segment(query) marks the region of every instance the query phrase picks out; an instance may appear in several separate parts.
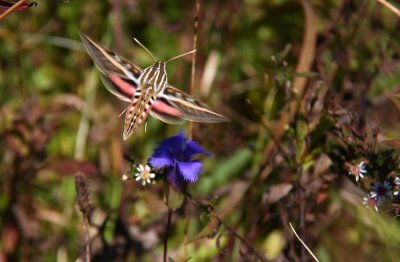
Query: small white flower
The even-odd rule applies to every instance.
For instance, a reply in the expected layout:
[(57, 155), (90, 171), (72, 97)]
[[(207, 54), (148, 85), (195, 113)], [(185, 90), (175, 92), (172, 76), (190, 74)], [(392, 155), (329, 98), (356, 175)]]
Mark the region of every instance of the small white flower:
[(137, 171), (135, 175), (136, 181), (140, 181), (141, 179), (143, 187), (146, 183), (150, 184), (151, 183), (151, 179), (155, 178), (155, 174), (153, 173), (151, 173), (151, 169), (147, 164), (144, 168), (143, 165), (139, 165), (137, 169)]
[(351, 175), (355, 176), (356, 181), (358, 182), (360, 178), (362, 179), (367, 172), (365, 163), (364, 164), (364, 160), (357, 165), (355, 165), (350, 167), (349, 175)]

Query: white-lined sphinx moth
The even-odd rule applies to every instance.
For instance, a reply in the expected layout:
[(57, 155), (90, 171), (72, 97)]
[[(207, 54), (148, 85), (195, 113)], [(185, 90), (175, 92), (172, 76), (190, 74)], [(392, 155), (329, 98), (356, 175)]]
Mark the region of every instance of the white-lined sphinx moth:
[(166, 69), (166, 63), (174, 59), (193, 52), (189, 52), (171, 59), (166, 62), (157, 61), (151, 53), (143, 46), (142, 47), (151, 55), (155, 62), (153, 65), (143, 69), (131, 63), (126, 59), (104, 46), (97, 43), (84, 34), (80, 33), (82, 41), (87, 51), (97, 67), (102, 74), (102, 79), (104, 84), (109, 91), (120, 99), (130, 103), (126, 109), (123, 136), (124, 141), (139, 127), (145, 122), (149, 114), (167, 123), (178, 123), (182, 119), (199, 122), (215, 123), (231, 121), (229, 119), (219, 114), (214, 112), (205, 104), (193, 98), (189, 95), (168, 84)]

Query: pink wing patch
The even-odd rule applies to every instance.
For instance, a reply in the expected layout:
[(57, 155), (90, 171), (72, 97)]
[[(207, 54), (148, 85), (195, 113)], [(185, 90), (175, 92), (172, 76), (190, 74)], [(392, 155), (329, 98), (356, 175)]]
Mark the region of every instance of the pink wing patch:
[(115, 74), (111, 74), (109, 77), (112, 82), (119, 88), (119, 91), (128, 97), (132, 97), (135, 93), (135, 87), (125, 81)]
[(182, 113), (177, 109), (171, 106), (170, 106), (162, 101), (158, 100), (157, 100), (152, 104), (152, 108), (157, 111), (165, 114), (174, 116), (178, 117), (182, 116)]

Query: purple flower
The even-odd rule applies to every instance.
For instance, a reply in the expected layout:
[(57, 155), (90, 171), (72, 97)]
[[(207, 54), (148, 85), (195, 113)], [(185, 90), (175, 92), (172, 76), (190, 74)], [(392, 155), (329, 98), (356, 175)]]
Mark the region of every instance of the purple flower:
[(179, 188), (186, 182), (195, 182), (202, 170), (203, 164), (198, 160), (194, 160), (193, 156), (197, 154), (204, 154), (209, 155), (209, 153), (202, 148), (195, 142), (187, 139), (182, 131), (176, 135), (161, 141), (148, 162), (156, 169), (160, 169), (165, 168), (168, 180), (177, 188)]
[(381, 205), (385, 200), (385, 197), (391, 197), (392, 195), (392, 186), (390, 182), (391, 181), (385, 180), (384, 183), (377, 183), (372, 185), (370, 195), (371, 197), (376, 199), (377, 203), (377, 205)]

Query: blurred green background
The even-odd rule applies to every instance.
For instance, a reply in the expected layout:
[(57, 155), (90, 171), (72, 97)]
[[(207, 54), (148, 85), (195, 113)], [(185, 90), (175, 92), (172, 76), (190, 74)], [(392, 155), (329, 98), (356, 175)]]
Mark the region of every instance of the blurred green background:
[[(213, 207), (212, 212), (206, 212), (188, 200), (174, 211), (168, 238), (168, 256), (175, 261), (312, 261), (289, 227), (291, 221), (300, 236), (321, 261), (399, 261), (400, 230), (397, 220), (396, 199), (381, 206), (378, 213), (362, 205), (362, 199), (373, 181), (397, 172), (400, 104), (396, 96), (399, 88), (400, 38), (398, 32), (400, 25), (398, 17), (375, 1), (335, 0), (324, 1), (256, 0), (198, 1), (200, 9), (196, 12), (196, 1), (90, 0), (38, 1), (37, 7), (13, 12), (0, 22), (0, 186), (0, 261), (84, 261), (88, 239), (92, 261), (162, 261), (168, 209), (164, 203), (162, 183), (143, 187), (133, 180), (122, 182), (120, 177), (131, 169), (130, 158), (144, 165), (158, 141), (187, 129), (188, 124), (168, 125), (150, 117), (146, 129), (141, 128), (127, 141), (122, 141), (123, 117), (118, 117), (126, 105), (107, 91), (101, 83), (98, 72), (81, 44), (78, 32), (82, 32), (114, 50), (142, 68), (152, 65), (153, 59), (132, 40), (135, 36), (161, 61), (193, 49), (195, 18), (198, 16), (195, 91), (193, 95), (231, 119), (231, 123), (194, 125), (193, 139), (214, 155), (204, 159), (205, 167), (199, 181), (187, 186), (195, 199)], [(167, 64), (168, 82), (189, 93), (191, 78), (191, 55)], [(370, 177), (357, 184), (348, 173), (348, 164), (375, 159), (389, 159), (385, 167), (371, 165)], [(77, 186), (91, 211), (89, 215), (83, 216), (77, 204)], [(390, 146), (381, 144), (385, 140), (395, 141)], [(214, 215), (223, 220), (223, 224), (216, 223)], [(88, 237), (85, 231), (85, 218), (88, 223)]]

